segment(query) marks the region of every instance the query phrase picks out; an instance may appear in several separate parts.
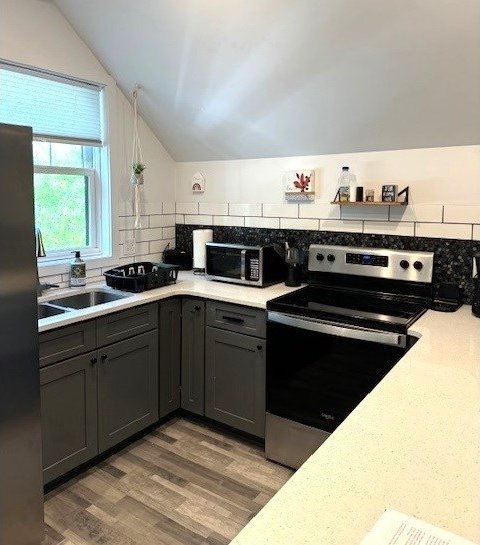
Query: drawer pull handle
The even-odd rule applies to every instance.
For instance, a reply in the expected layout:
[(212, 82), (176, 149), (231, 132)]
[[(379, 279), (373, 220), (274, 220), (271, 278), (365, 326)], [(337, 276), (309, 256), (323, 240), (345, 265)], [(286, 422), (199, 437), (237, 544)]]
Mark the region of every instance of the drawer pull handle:
[(261, 351), (263, 348), (263, 346), (259, 344), (258, 346), (257, 344), (257, 350)]
[(92, 357), (90, 360), (91, 364), (94, 365), (97, 363), (97, 359), (96, 357)]
[(240, 325), (242, 325), (246, 322), (245, 321), (244, 319), (231, 316), (222, 316), (223, 320), (229, 322)]
[(107, 358), (107, 354), (102, 354), (101, 357), (102, 361), (105, 361)]
[(195, 312), (196, 311), (200, 311), (201, 309), (201, 307), (197, 305), (197, 306), (194, 307)]

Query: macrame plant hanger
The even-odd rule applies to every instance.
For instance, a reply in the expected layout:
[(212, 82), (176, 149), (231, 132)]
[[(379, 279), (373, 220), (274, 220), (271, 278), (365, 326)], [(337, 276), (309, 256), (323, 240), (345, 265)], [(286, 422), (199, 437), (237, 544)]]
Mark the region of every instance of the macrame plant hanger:
[(137, 109), (138, 91), (140, 90), (140, 86), (136, 85), (133, 91), (134, 126), (133, 131), (132, 154), (132, 172), (130, 180), (133, 190), (132, 194), (133, 213), (135, 217), (134, 225), (134, 229), (140, 229), (141, 227), (142, 188), (144, 181), (144, 177), (143, 172), (145, 168), (143, 161), (142, 151), (138, 129), (138, 107)]

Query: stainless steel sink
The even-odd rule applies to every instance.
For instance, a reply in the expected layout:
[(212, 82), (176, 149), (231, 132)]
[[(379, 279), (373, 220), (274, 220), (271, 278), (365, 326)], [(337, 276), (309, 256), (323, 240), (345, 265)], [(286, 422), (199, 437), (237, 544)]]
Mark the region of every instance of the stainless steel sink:
[(59, 308), (50, 306), (47, 304), (41, 303), (39, 304), (38, 305), (38, 319), (48, 318), (49, 317), (61, 314), (67, 312), (67, 309)]
[(48, 301), (50, 304), (69, 309), (81, 309), (98, 305), (122, 299), (130, 296), (131, 295), (114, 293), (109, 291), (97, 290), (93, 290), (75, 294), (73, 295), (63, 297)]

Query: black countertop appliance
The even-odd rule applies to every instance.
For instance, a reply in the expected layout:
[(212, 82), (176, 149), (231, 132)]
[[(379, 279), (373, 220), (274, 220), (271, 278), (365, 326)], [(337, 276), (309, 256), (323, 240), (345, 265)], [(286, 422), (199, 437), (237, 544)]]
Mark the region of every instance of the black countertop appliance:
[(190, 251), (178, 249), (171, 249), (167, 247), (163, 253), (163, 261), (165, 264), (178, 265), (180, 268), (180, 270), (191, 270), (193, 266), (192, 261), (192, 255)]

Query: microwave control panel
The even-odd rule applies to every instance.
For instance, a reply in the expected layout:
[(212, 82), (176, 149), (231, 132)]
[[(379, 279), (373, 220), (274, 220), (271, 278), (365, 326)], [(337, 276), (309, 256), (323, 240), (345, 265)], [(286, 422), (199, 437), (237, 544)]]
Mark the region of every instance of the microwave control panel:
[(249, 262), (249, 280), (256, 281), (258, 281), (260, 276), (260, 272), (259, 267), (260, 261), (257, 253), (257, 257), (250, 257)]

